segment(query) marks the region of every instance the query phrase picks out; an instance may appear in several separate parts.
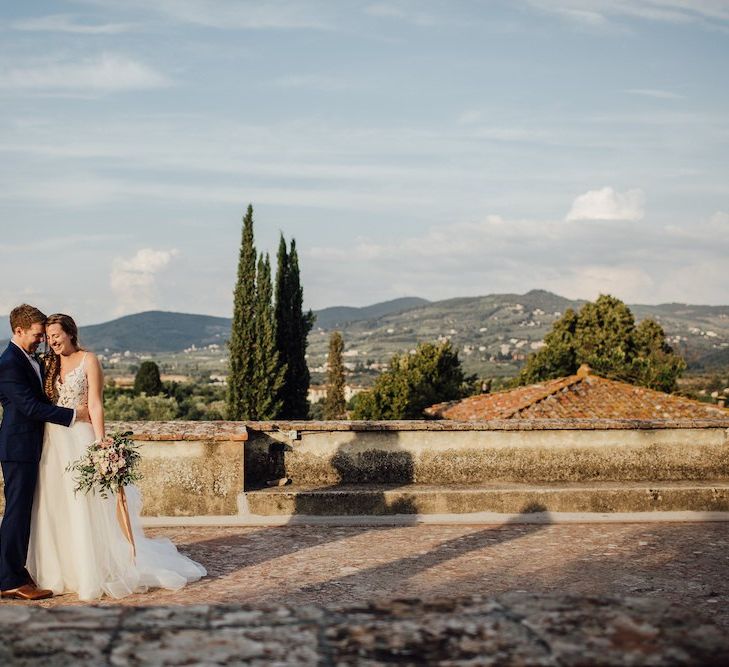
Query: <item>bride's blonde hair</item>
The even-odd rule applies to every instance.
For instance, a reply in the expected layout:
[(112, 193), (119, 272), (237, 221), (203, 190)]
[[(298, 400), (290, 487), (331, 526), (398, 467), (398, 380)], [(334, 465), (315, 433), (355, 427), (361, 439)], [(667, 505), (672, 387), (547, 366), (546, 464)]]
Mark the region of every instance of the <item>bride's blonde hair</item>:
[[(56, 384), (56, 380), (60, 375), (60, 358), (46, 342), (47, 350), (44, 357), (45, 375), (44, 390), (49, 399), (55, 403), (58, 398), (58, 392)], [(78, 328), (73, 318), (65, 314), (57, 313), (49, 316), (45, 322), (46, 330), (51, 324), (56, 324), (60, 325), (63, 331), (70, 337), (72, 345), (78, 350), (82, 349), (78, 341)]]

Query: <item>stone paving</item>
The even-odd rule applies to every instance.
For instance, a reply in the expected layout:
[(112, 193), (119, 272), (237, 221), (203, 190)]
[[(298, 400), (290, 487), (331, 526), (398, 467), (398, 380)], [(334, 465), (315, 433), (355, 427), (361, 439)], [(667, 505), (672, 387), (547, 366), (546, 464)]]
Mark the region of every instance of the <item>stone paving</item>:
[[(119, 601), (103, 600), (100, 604), (145, 605), (242, 604), (331, 605), (358, 604), (366, 600), (389, 600), (402, 597), (429, 599), (468, 595), (497, 596), (506, 593), (639, 597), (665, 602), (680, 612), (696, 614), (729, 630), (729, 523), (586, 524), (479, 526), (455, 525), (421, 525), (389, 527), (292, 526), (263, 528), (172, 528), (147, 530), (147, 535), (170, 537), (182, 551), (206, 566), (210, 576), (178, 592), (155, 590)], [(34, 606), (51, 607), (80, 604), (74, 595), (62, 595)], [(2, 601), (1, 609), (27, 602)]]
[(729, 643), (720, 628), (658, 600), (635, 599), (581, 598), (508, 594), (496, 599), (473, 596), (464, 599), (394, 600), (342, 607), (201, 605), (162, 607), (105, 606), (0, 608), (0, 664), (18, 667), (125, 667), (132, 666), (301, 665), (346, 666), (404, 665), (473, 666), (478, 665), (575, 667), (589, 665), (717, 665), (729, 663)]

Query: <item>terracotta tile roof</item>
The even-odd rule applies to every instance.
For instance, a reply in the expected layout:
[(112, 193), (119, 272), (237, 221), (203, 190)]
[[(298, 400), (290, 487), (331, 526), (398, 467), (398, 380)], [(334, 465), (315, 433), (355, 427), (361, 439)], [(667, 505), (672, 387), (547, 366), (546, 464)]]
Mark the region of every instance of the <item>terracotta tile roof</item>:
[(424, 410), (427, 416), (460, 421), (483, 421), (497, 419), (660, 419), (725, 419), (729, 417), (729, 410), (697, 401), (617, 381), (609, 380), (595, 375), (586, 367), (581, 367), (576, 375), (526, 386), (511, 390), (469, 397), (460, 401), (438, 404)]

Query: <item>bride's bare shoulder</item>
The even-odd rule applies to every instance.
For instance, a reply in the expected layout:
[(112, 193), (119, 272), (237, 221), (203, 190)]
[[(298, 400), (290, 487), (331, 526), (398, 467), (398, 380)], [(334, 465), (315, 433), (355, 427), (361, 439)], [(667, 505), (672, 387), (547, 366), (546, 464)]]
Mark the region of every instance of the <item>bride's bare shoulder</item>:
[(87, 366), (97, 367), (101, 366), (98, 356), (94, 353), (90, 351), (85, 351), (85, 362)]

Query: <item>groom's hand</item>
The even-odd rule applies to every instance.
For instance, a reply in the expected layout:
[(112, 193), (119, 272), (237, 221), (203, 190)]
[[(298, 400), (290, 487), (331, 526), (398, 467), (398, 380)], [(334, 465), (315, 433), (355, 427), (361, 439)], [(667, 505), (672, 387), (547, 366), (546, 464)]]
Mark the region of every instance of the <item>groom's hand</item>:
[(79, 406), (76, 410), (76, 422), (89, 422), (91, 421), (88, 408), (85, 406)]

